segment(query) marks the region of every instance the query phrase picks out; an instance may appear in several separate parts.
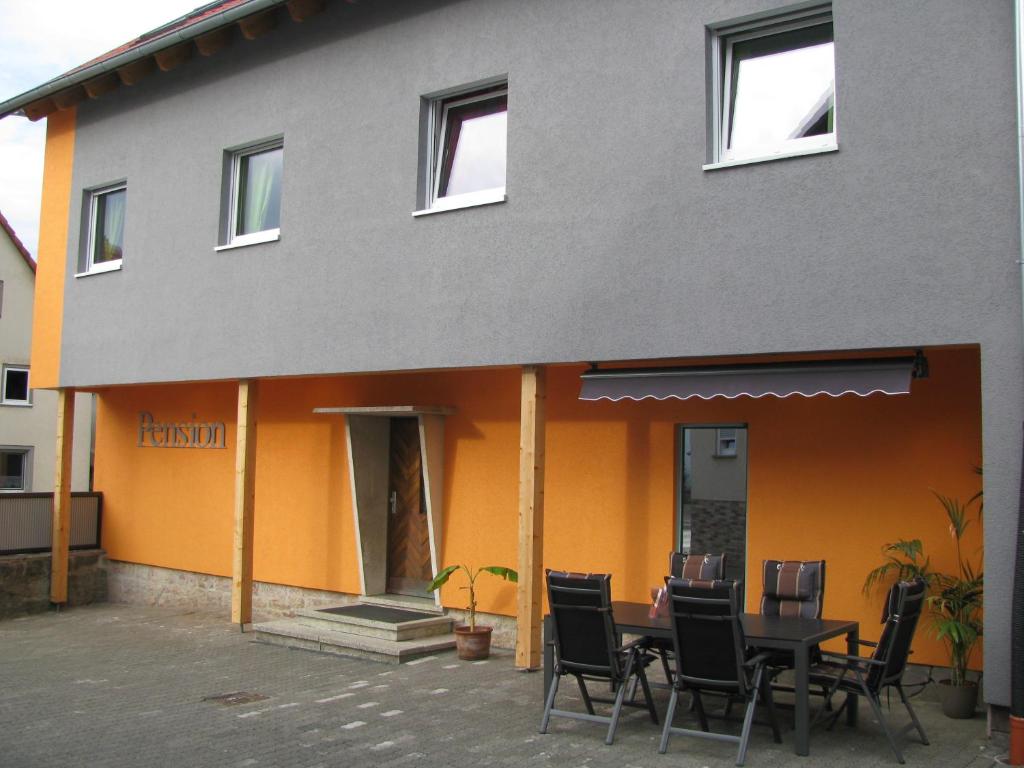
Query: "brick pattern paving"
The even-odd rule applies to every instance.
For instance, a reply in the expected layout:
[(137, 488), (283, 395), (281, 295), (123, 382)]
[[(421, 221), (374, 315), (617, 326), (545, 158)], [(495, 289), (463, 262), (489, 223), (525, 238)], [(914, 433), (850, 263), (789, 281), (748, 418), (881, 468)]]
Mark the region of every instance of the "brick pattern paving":
[[(604, 746), (601, 726), (556, 718), (548, 735), (539, 735), (542, 675), (515, 672), (511, 652), (497, 652), (488, 662), (460, 662), (451, 651), (398, 667), (256, 643), (217, 616), (126, 605), (99, 605), (0, 622), (0, 766), (15, 768), (87, 766), (417, 766), (629, 766), (674, 767), (732, 766), (735, 756), (734, 746), (674, 736), (667, 756), (657, 755), (658, 731), (640, 710), (624, 715), (614, 746)], [(782, 745), (773, 745), (768, 728), (756, 727), (747, 761), (748, 766), (896, 766), (886, 742), (862, 704), (861, 724), (855, 732), (840, 724), (833, 733), (812, 732), (812, 758), (798, 758), (792, 754), (791, 732), (784, 729)], [(917, 705), (933, 745), (907, 744), (907, 765), (987, 768), (1000, 750), (985, 739), (983, 717), (968, 722), (945, 720), (934, 701)], [(204, 699), (240, 691), (267, 697), (247, 703), (226, 704)], [(564, 684), (559, 705), (573, 708), (574, 685)], [(658, 691), (661, 712), (668, 694)]]

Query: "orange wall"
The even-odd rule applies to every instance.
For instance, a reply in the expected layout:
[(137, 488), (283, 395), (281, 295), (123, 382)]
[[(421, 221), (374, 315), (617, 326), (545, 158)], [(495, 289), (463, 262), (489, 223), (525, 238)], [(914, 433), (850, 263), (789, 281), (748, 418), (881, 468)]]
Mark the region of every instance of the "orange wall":
[(47, 127), (36, 278), (31, 358), (32, 384), (33, 388), (56, 388), (59, 384), (61, 331), (69, 214), (75, 134), (76, 113), (74, 109), (53, 112), (47, 119)]
[[(914, 382), (912, 395), (837, 398), (588, 403), (577, 401), (580, 366), (549, 369), (544, 563), (548, 567), (612, 573), (616, 599), (645, 600), (650, 587), (662, 582), (674, 527), (676, 425), (682, 423), (746, 422), (749, 428), (748, 607), (754, 608), (760, 591), (759, 562), (766, 557), (828, 560), (825, 614), (861, 620), (863, 637), (877, 639), (881, 594), (861, 595), (864, 575), (881, 560), (881, 545), (898, 537), (922, 537), (936, 567), (953, 567), (944, 518), (928, 488), (967, 499), (979, 485), (970, 467), (980, 462), (980, 376), (977, 350), (930, 350), (931, 378)], [(263, 381), (260, 392), (256, 500), (255, 576), (258, 580), (358, 593), (357, 563), (342, 416), (312, 415), (313, 407), (337, 405), (452, 405), (457, 411), (446, 420), (442, 562), (517, 565), (518, 370), (493, 370)], [(104, 494), (104, 544), (112, 558), (225, 575), (230, 573), (235, 387), (233, 383), (121, 388), (100, 393), (96, 485)], [(228, 423), (228, 450), (135, 448), (139, 410), (151, 410), (157, 420), (218, 419)], [(512, 586), (487, 577), (480, 582), (480, 609), (513, 616), (516, 604)], [(941, 647), (921, 633), (916, 662), (942, 663)], [(465, 607), (465, 594), (454, 579), (441, 595), (446, 606)], [(980, 529), (975, 523), (966, 552), (978, 549)]]

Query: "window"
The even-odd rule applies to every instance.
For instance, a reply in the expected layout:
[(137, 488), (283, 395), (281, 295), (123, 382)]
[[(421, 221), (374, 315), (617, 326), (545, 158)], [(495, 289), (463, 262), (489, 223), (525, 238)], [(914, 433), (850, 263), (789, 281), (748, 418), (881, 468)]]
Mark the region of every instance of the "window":
[(737, 428), (720, 428), (716, 430), (716, 437), (715, 456), (720, 457), (737, 457)]
[(430, 101), (431, 119), (427, 208), (433, 210), (443, 210), (503, 201), (505, 197), (507, 138), (507, 84), (503, 84)]
[(712, 29), (713, 58), (719, 72), (713, 74), (715, 91), (713, 100), (715, 149), (714, 160), (720, 162), (753, 161), (836, 149), (834, 41), (830, 7), (818, 7), (751, 22)]
[(26, 447), (0, 447), (0, 492), (9, 492), (28, 491), (31, 487), (30, 479), (31, 455), (31, 449)]
[(4, 365), (2, 369), (2, 382), (0, 382), (0, 404), (26, 406), (31, 405), (29, 383), (29, 368), (25, 366), (10, 366)]
[(113, 270), (121, 267), (124, 251), (124, 231), (127, 193), (125, 183), (90, 192), (90, 218), (89, 235), (84, 272), (91, 273)]
[(231, 154), (229, 211), (225, 244), (229, 247), (278, 240), (280, 235), (280, 215), (283, 167), (283, 141), (276, 140), (236, 151)]

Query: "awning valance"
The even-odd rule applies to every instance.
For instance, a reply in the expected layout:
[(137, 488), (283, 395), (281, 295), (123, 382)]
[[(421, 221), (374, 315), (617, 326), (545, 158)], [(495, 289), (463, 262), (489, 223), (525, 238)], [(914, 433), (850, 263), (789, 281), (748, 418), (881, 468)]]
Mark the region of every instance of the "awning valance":
[(924, 373), (924, 356), (862, 359), (726, 365), (670, 368), (590, 370), (582, 374), (579, 400), (597, 400), (688, 399), (696, 397), (700, 399), (774, 396), (780, 398), (798, 395), (805, 397), (824, 395), (835, 397), (846, 394), (865, 396), (875, 393), (893, 395), (910, 393), (911, 378)]

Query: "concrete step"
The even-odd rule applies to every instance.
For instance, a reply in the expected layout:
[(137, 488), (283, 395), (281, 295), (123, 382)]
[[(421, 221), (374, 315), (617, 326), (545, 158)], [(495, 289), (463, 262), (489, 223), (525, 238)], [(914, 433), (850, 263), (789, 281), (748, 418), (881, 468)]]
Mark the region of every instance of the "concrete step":
[(398, 642), (452, 633), (454, 620), (446, 616), (406, 610), (389, 606), (357, 604), (343, 607), (296, 611), (296, 619), (299, 623), (329, 631), (344, 632), (359, 636), (372, 637)]
[(296, 620), (280, 620), (252, 625), (252, 630), (257, 640), (268, 643), (388, 663), (397, 664), (454, 648), (455, 644), (454, 633), (400, 641), (355, 634), (309, 625)]
[(437, 604), (432, 595), (421, 597), (383, 593), (375, 595), (365, 595), (358, 598), (359, 602), (365, 604), (399, 608), (440, 615), (444, 613), (444, 608)]

